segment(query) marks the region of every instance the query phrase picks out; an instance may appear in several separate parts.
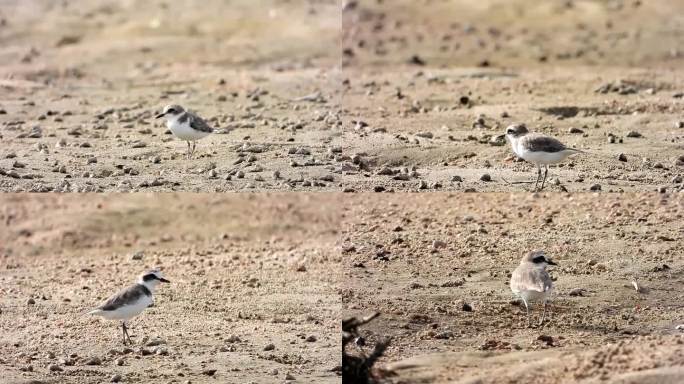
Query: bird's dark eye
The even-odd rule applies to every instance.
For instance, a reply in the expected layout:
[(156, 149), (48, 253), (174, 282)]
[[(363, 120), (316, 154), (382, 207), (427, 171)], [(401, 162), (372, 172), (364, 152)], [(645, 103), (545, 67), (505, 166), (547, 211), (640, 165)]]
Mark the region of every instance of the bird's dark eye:
[(534, 257), (532, 261), (534, 262), (532, 263), (541, 263), (546, 262), (546, 260), (544, 256), (542, 255), (538, 256)]
[(508, 134), (513, 134), (514, 132), (514, 130), (512, 129), (510, 129), (508, 130), (507, 131)]
[(177, 111), (173, 108), (170, 109), (166, 112), (171, 113), (175, 114), (176, 112)]

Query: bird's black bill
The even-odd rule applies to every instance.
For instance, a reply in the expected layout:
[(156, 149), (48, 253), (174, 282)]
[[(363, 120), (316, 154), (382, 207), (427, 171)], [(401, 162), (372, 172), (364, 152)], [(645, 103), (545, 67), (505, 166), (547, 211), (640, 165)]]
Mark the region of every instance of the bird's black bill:
[(549, 259), (547, 259), (547, 264), (557, 266), (558, 264)]
[(165, 116), (165, 113), (159, 113), (161, 114), (157, 114), (155, 117), (156, 119), (157, 117), (157, 119)]
[(170, 281), (164, 278), (160, 278), (158, 279), (160, 282), (169, 283), (170, 283)]

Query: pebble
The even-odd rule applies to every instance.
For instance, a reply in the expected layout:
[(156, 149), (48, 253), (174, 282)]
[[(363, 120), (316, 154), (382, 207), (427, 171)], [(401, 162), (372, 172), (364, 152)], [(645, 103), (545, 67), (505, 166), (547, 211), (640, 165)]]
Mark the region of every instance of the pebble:
[(265, 351), (270, 351), (275, 349), (275, 345), (271, 343), (267, 344), (263, 349)]
[(226, 341), (231, 343), (240, 342), (241, 340), (237, 335), (231, 334), (226, 340)]
[(52, 372), (62, 372), (63, 370), (63, 368), (56, 364), (52, 364), (47, 368)]
[(462, 177), (458, 175), (454, 175), (451, 179), (452, 182), (461, 182), (463, 181)]
[(590, 188), (591, 191), (601, 191), (601, 185), (599, 184), (593, 184)]
[(142, 260), (144, 256), (144, 252), (142, 251), (138, 251), (134, 253), (133, 253), (130, 258), (132, 260)]
[(290, 381), (295, 380), (295, 377), (289, 373), (287, 373), (285, 377), (285, 380), (289, 380)]
[(480, 178), (481, 181), (490, 182), (492, 180), (490, 175), (488, 174), (483, 174)]
[(122, 380), (122, 376), (120, 374), (116, 374), (111, 377), (110, 382), (116, 383), (121, 381)]
[(432, 244), (432, 248), (435, 249), (445, 248), (447, 246), (446, 242), (439, 240), (433, 240)]
[(317, 338), (313, 335), (311, 335), (306, 338), (307, 343), (308, 342), (316, 342), (317, 340)]
[(572, 127), (567, 131), (571, 134), (582, 134), (585, 132), (582, 129), (574, 127)]
[(428, 185), (426, 181), (422, 180), (420, 180), (418, 188), (421, 189), (427, 189), (428, 187)]
[(202, 372), (203, 375), (210, 376), (214, 376), (214, 375), (217, 371), (217, 369), (204, 369)]
[(91, 357), (85, 361), (85, 365), (101, 365), (102, 362), (100, 358), (98, 357)]
[(35, 304), (35, 300), (33, 298), (29, 298), (27, 302), (28, 305), (33, 305)]
[(642, 136), (639, 132), (635, 131), (629, 131), (626, 136), (626, 137), (635, 138), (641, 138)]
[(431, 139), (434, 137), (433, 133), (429, 132), (419, 132), (414, 135), (419, 137)]
[(627, 162), (627, 158), (625, 154), (621, 153), (618, 156), (618, 160), (623, 162)]

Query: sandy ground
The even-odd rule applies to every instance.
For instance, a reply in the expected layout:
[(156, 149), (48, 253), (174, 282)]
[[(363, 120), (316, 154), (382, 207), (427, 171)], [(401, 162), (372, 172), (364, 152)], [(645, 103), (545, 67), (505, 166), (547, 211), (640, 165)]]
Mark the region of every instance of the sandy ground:
[[(570, 146), (586, 151), (550, 170), (550, 190), (654, 191), (682, 189), (684, 118), (681, 32), (684, 28), (683, 3), (667, 1), (445, 1), (441, 0), (353, 1), (312, 0), (208, 1), (200, 8), (185, 2), (80, 0), (71, 2), (7, 1), (0, 11), (0, 129), (4, 146), (0, 151), (0, 189), (6, 191), (133, 191), (348, 190), (433, 190), (528, 191), (535, 176), (533, 166), (516, 160), (500, 137), (509, 123), (524, 122), (532, 130), (554, 135)], [(169, 103), (180, 103), (209, 120), (218, 133), (200, 141), (195, 159), (185, 159), (185, 143), (172, 136), (152, 115)]]
[(455, 1), (427, 0), (349, 1), (343, 15), (343, 74), (346, 79), (343, 100), (345, 134), (344, 149), (360, 155), (356, 162), (364, 165), (348, 180), (356, 189), (514, 191), (530, 190), (536, 171), (530, 164), (517, 162), (501, 136), (509, 124), (523, 121), (531, 130), (555, 136), (569, 146), (588, 152), (574, 157), (550, 171), (551, 190), (585, 191), (593, 188), (605, 191), (648, 191), (682, 188), (684, 124), (679, 124), (684, 110), (682, 99), (682, 41), (678, 37), (684, 27), (684, 19), (671, 16), (682, 14), (684, 3), (665, 1), (642, 2), (624, 1)]
[[(617, 384), (619, 374), (650, 369), (680, 366), (676, 382), (684, 379), (684, 333), (675, 328), (684, 322), (684, 267), (681, 223), (684, 215), (684, 201), (680, 196), (664, 194), (474, 194), (446, 193), (438, 194), (399, 194), (356, 196), (345, 206), (345, 225), (339, 245), (343, 253), (343, 316), (362, 316), (377, 311), (382, 315), (363, 329), (368, 345), (389, 336), (393, 340), (379, 366), (395, 373), (390, 382), (402, 383), (445, 382), (492, 383), (567, 383), (611, 379)], [(549, 318), (543, 326), (527, 327), (524, 308), (516, 304), (508, 285), (511, 273), (525, 252), (541, 248), (560, 265), (549, 269), (556, 285)], [(538, 305), (532, 310), (533, 324), (537, 324), (542, 309)], [(634, 279), (640, 287), (640, 293), (630, 284)], [(361, 353), (353, 345), (351, 353)], [(665, 382), (661, 373), (657, 382)]]
[[(0, 9), (0, 133), (4, 145), (0, 152), (0, 189), (7, 191), (198, 191), (209, 192), (246, 189), (315, 190), (336, 188), (331, 177), (331, 155), (339, 143), (339, 68), (340, 9), (334, 0), (205, 1), (201, 7), (190, 1), (83, 1), (64, 2), (6, 1)], [(186, 143), (174, 138), (154, 115), (171, 102), (181, 104), (208, 120), (218, 133), (199, 141), (195, 159), (185, 159)]]
[[(0, 369), (3, 383), (103, 383), (119, 375), (122, 383), (284, 383), (340, 383), (340, 297), (338, 293), (340, 256), (334, 249), (339, 219), (333, 196), (304, 194), (246, 195), (224, 198), (203, 194), (140, 194), (112, 196), (61, 196), (0, 195), (1, 218), (0, 243)], [(135, 344), (128, 349), (122, 345), (120, 324), (84, 314), (111, 294), (133, 282), (136, 275), (157, 265), (172, 283), (158, 287), (155, 306), (132, 320), (130, 333)], [(142, 259), (132, 257), (140, 252)]]

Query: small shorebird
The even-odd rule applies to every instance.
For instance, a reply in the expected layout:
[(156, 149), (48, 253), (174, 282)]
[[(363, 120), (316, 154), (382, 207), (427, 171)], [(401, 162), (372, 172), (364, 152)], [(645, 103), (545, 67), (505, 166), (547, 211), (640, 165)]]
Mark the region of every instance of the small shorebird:
[[(164, 117), (166, 120), (166, 126), (175, 136), (187, 142), (188, 148), (188, 158), (190, 158), (195, 151), (196, 141), (205, 137), (213, 132), (213, 128), (208, 125), (204, 120), (194, 113), (187, 111), (180, 105), (167, 105), (162, 112), (156, 115), (156, 118)], [(192, 141), (192, 150), (190, 143)]]
[(109, 298), (94, 310), (89, 312), (88, 314), (98, 315), (110, 320), (122, 320), (123, 341), (125, 346), (127, 338), (132, 345), (132, 341), (128, 333), (126, 325), (127, 321), (136, 316), (153, 304), (153, 292), (159, 282), (169, 283), (169, 280), (162, 277), (161, 273), (158, 269), (154, 269), (140, 275), (136, 283), (120, 291)]
[(554, 164), (563, 161), (569, 156), (576, 153), (581, 153), (582, 151), (572, 148), (568, 148), (558, 140), (552, 137), (536, 133), (530, 133), (524, 124), (514, 124), (507, 127), (506, 134), (506, 138), (510, 141), (512, 149), (517, 156), (527, 161), (536, 165), (538, 170), (535, 186), (535, 192), (542, 175), (542, 165), (546, 166), (540, 190), (543, 190), (548, 171), (549, 164)]
[(522, 259), (518, 267), (513, 271), (510, 282), (510, 288), (515, 295), (522, 299), (526, 309), (528, 324), (530, 324), (529, 306), (531, 301), (542, 300), (544, 304), (544, 310), (539, 326), (544, 322), (548, 298), (553, 288), (552, 280), (545, 268), (549, 265), (557, 265), (540, 250), (534, 250), (526, 254)]

